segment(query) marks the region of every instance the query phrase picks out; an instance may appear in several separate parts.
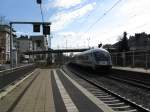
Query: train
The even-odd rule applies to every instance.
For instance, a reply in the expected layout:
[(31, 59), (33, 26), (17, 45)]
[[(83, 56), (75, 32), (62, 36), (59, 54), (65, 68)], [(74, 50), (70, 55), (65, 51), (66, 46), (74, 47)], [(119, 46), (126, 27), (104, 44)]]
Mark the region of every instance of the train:
[(108, 51), (102, 48), (93, 48), (95, 49), (91, 49), (77, 54), (73, 56), (72, 62), (71, 63), (85, 67), (89, 67), (93, 69), (94, 70), (110, 70), (112, 67), (112, 62), (110, 54)]

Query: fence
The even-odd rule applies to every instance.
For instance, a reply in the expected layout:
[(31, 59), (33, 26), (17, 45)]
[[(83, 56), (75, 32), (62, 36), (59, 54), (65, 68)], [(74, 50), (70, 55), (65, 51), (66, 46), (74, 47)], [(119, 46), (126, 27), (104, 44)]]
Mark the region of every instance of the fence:
[(111, 54), (113, 66), (119, 66), (128, 67), (126, 66), (133, 67), (142, 67), (146, 69), (150, 68), (150, 50), (146, 50), (142, 51), (131, 51), (127, 52), (113, 53)]

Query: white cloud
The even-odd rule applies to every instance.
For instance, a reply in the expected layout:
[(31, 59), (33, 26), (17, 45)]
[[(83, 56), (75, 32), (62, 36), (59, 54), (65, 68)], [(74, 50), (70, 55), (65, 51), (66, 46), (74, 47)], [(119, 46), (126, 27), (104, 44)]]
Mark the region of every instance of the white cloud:
[[(150, 10), (149, 3), (150, 5), (150, 0), (128, 0), (121, 8), (120, 13), (123, 13), (125, 18), (126, 18), (125, 24), (126, 22), (125, 28), (129, 31), (127, 32), (133, 33), (145, 31), (147, 32), (147, 30), (150, 34), (150, 31), (148, 31), (147, 27), (150, 26), (149, 23), (150, 25)], [(128, 17), (129, 17), (131, 16), (133, 17), (128, 19)], [(134, 18), (133, 16), (134, 14)]]
[[(67, 48), (88, 48), (89, 46), (92, 47), (97, 47), (98, 44), (102, 42), (104, 44), (106, 44), (108, 42), (112, 43), (112, 42), (116, 41), (112, 39), (110, 40), (108, 39), (108, 35), (106, 35), (106, 32), (93, 32), (92, 34), (81, 32), (76, 33), (74, 32), (60, 32), (62, 33), (57, 33), (52, 40), (52, 48), (58, 48), (59, 45), (59, 48), (66, 48), (67, 45)], [(109, 36), (112, 36), (112, 34), (109, 34)], [(103, 37), (103, 41), (102, 39)], [(58, 38), (55, 38), (56, 37)]]
[[(113, 44), (114, 43), (118, 40), (119, 36), (122, 36), (124, 31), (127, 31), (128, 35), (133, 35), (136, 33), (144, 32), (149, 33), (150, 33), (150, 10), (149, 3), (150, 5), (150, 0), (124, 0), (123, 3), (122, 3), (116, 7), (110, 12), (112, 14), (109, 14), (104, 18), (102, 22), (97, 23), (93, 28), (93, 29), (88, 32), (89, 33), (83, 34), (86, 32), (81, 32), (77, 34), (75, 32), (69, 33), (71, 32), (65, 32), (61, 33), (66, 35), (65, 38), (61, 34), (60, 37), (58, 39), (54, 40), (60, 47), (65, 47), (65, 43), (67, 38), (68, 46), (69, 47), (73, 47), (77, 48), (81, 46), (83, 46), (87, 47), (88, 45), (88, 40), (87, 40), (90, 36), (90, 43), (89, 41), (90, 46), (96, 46), (101, 42), (104, 44), (109, 43)], [(67, 25), (72, 22), (76, 19), (83, 16), (84, 15), (89, 11), (90, 11), (94, 8), (93, 7), (91, 4), (91, 8), (83, 9), (86, 11), (78, 11), (81, 9), (72, 12), (64, 13), (60, 13), (60, 14), (56, 16), (55, 20), (53, 28), (56, 30), (59, 30), (63, 28)], [(112, 19), (112, 21), (109, 21), (109, 18)], [(54, 43), (53, 47), (56, 46)], [(59, 44), (58, 42), (59, 40)]]
[[(123, 5), (120, 5), (117, 9), (116, 11), (114, 8), (115, 12), (114, 16), (116, 16), (117, 21), (113, 20), (114, 21), (109, 23), (105, 26), (102, 27), (104, 28), (99, 28), (99, 30), (93, 31), (92, 30), (94, 36), (93, 37), (93, 43), (96, 43), (97, 37), (98, 36), (99, 38), (104, 44), (109, 43), (113, 44), (114, 43), (117, 41), (118, 41), (118, 37), (122, 35), (124, 31), (127, 31), (128, 35), (128, 36), (133, 35), (136, 33), (147, 32), (145, 33), (150, 33), (150, 14), (150, 10), (149, 3), (150, 5), (150, 0), (127, 0), (123, 2)], [(104, 21), (105, 23), (105, 18)], [(98, 30), (98, 27), (97, 28)]]
[(85, 47), (83, 48), (87, 47), (87, 42), (84, 38), (84, 34), (82, 33), (68, 32), (62, 32), (58, 33), (54, 36), (58, 38), (53, 38), (52, 41), (53, 43), (52, 48), (59, 48), (57, 47), (62, 48), (67, 48), (65, 47), (70, 48), (81, 48)]
[(81, 0), (56, 0), (55, 4), (54, 2), (54, 7), (58, 7), (69, 8), (76, 5), (81, 3), (83, 1)]
[(18, 31), (14, 32), (19, 36), (22, 35), (32, 35), (34, 33), (27, 32)]
[(50, 0), (49, 1), (46, 5), (45, 3), (45, 6), (48, 11), (50, 8), (62, 8), (67, 9), (71, 7), (75, 6), (85, 1), (83, 0), (54, 0), (53, 2)]
[(91, 4), (89, 4), (81, 8), (70, 12), (65, 12), (67, 11), (59, 13), (52, 18), (53, 19), (52, 24), (52, 31), (57, 31), (62, 29), (69, 24), (74, 21), (74, 20), (79, 18), (83, 16), (94, 8), (95, 3)]

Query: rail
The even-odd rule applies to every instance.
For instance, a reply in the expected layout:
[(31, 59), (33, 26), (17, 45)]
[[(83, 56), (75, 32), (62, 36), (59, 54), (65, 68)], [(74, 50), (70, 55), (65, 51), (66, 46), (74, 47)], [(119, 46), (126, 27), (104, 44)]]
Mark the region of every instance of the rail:
[[(119, 99), (127, 104), (128, 104), (132, 107), (136, 109), (140, 112), (150, 112), (150, 110), (146, 108), (142, 107), (144, 106), (139, 105), (134, 102), (130, 101), (131, 100), (124, 98), (126, 97), (123, 97), (116, 93), (111, 91), (112, 90), (108, 90), (107, 88), (101, 86), (97, 83), (91, 79), (91, 80), (84, 76), (73, 70), (69, 68), (70, 71), (80, 78), (86, 81), (92, 85), (100, 89), (101, 90), (105, 91), (107, 93), (112, 96), (117, 97), (115, 98)], [(64, 69), (63, 67), (64, 72), (66, 72)]]
[(33, 64), (29, 64), (27, 65), (26, 65), (19, 67), (14, 68), (6, 70), (0, 71), (0, 91), (1, 91), (8, 85), (12, 83), (18, 79), (25, 76), (26, 74), (27, 76), (27, 72), (28, 73), (35, 69), (35, 65)]

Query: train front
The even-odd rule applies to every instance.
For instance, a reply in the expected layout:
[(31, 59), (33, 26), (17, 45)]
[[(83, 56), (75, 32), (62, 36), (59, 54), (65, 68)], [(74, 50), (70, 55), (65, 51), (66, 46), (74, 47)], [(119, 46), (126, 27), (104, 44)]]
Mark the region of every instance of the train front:
[(95, 68), (97, 69), (106, 70), (110, 70), (112, 68), (112, 64), (111, 57), (108, 51), (102, 49), (98, 49), (100, 50), (97, 50), (93, 52), (93, 56), (95, 61)]

